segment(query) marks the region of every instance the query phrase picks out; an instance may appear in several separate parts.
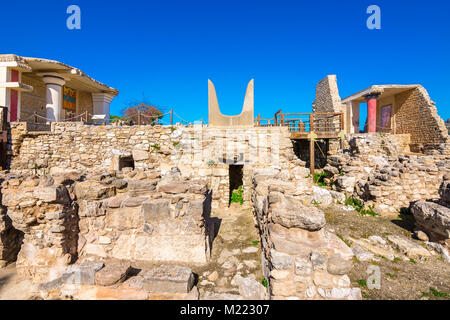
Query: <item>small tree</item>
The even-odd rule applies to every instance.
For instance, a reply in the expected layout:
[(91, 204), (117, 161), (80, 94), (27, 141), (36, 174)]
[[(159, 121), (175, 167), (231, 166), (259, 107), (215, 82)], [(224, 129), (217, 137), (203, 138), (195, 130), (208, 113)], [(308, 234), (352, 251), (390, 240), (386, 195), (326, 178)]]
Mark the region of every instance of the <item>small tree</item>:
[(132, 103), (126, 108), (122, 112), (123, 115), (127, 120), (130, 124), (138, 124), (139, 111), (140, 113), (140, 118), (141, 124), (153, 124), (159, 119), (163, 118), (163, 113), (160, 107), (152, 105), (148, 103), (144, 102), (138, 103)]

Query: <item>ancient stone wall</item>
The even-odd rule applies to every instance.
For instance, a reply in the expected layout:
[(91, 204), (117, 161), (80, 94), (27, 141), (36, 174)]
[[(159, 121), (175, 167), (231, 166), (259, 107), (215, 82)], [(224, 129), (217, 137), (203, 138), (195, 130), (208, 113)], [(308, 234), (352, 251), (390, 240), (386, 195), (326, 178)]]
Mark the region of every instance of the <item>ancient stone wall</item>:
[[(316, 88), (316, 96), (315, 101), (313, 104), (313, 113), (344, 113), (344, 119), (346, 118), (345, 113), (346, 111), (345, 106), (341, 102), (341, 97), (340, 99), (337, 83), (337, 79), (336, 75), (329, 75), (319, 82)], [(340, 126), (340, 117), (333, 117), (330, 122), (329, 116), (325, 115), (315, 115), (314, 118), (316, 127), (324, 124), (325, 122), (327, 126), (327, 130), (333, 131)]]
[(192, 181), (183, 180), (179, 172), (176, 170), (165, 175), (162, 179), (157, 172), (134, 172), (114, 180), (110, 185), (108, 180), (99, 181), (91, 180), (82, 181), (75, 185), (75, 192), (79, 208), (80, 226), (79, 246), (78, 251), (80, 256), (88, 255), (134, 261), (167, 262), (176, 262), (202, 264), (207, 262), (209, 247), (209, 239), (205, 232), (208, 222), (210, 206), (210, 201), (207, 197), (206, 183), (200, 180)]
[[(17, 259), (17, 255), (20, 250), (21, 245), (23, 240), (23, 233), (15, 228), (13, 227), (11, 219), (7, 214), (7, 208), (0, 204), (0, 268), (1, 268), (14, 261)], [(2, 198), (2, 194), (0, 192), (0, 199)], [(3, 179), (1, 181), (3, 184)]]
[(18, 274), (30, 277), (37, 282), (42, 281), (75, 260), (77, 252), (77, 213), (68, 191), (63, 185), (54, 185), (52, 181), (45, 176), (41, 179), (23, 178), (13, 176), (2, 182), (2, 205), (7, 208), (7, 215), (11, 220), (14, 228), (23, 232), (24, 236), (20, 251), (17, 257), (16, 267)]
[(315, 101), (313, 105), (313, 113), (335, 113), (344, 112), (344, 106), (341, 102), (341, 97), (340, 99), (337, 83), (337, 79), (336, 75), (329, 75), (319, 82), (316, 88), (316, 96)]
[(33, 115), (35, 112), (42, 117), (46, 117), (46, 87), (44, 82), (32, 77), (22, 74), (22, 82), (33, 87), (33, 92), (21, 92), (21, 96), (20, 119), (25, 119), (28, 121), (34, 121)]
[(130, 161), (136, 169), (158, 169), (164, 172), (176, 166), (180, 169), (183, 176), (207, 178), (208, 183), (213, 192), (213, 206), (228, 205), (229, 199), (229, 183), (228, 172), (230, 164), (244, 165), (243, 187), (244, 193), (244, 206), (251, 207), (251, 177), (253, 168), (264, 167), (278, 167), (287, 169), (304, 164), (294, 153), (288, 129), (284, 127), (266, 128), (231, 129), (209, 128), (198, 126), (191, 127), (147, 126), (120, 127), (116, 126), (91, 126), (80, 123), (53, 123), (51, 132), (29, 132), (25, 123), (12, 123), (10, 149), (12, 153), (10, 167), (13, 172), (32, 172), (47, 173), (63, 168), (83, 171), (89, 169), (119, 170), (125, 161)]
[(429, 144), (439, 144), (446, 143), (448, 138), (448, 133), (444, 122), (439, 116), (434, 102), (432, 102), (425, 88), (421, 87), (400, 94), (396, 96), (396, 100), (397, 110), (395, 115), (396, 129), (396, 133), (407, 133), (411, 135), (411, 144), (416, 145), (414, 151), (421, 151), (422, 146)]
[(385, 134), (370, 134), (366, 135), (353, 135), (348, 142), (350, 148), (347, 153), (339, 154), (328, 157), (328, 164), (324, 169), (329, 178), (328, 182), (333, 185), (333, 189), (342, 192), (346, 192), (349, 196), (354, 195), (365, 201), (367, 206), (373, 205), (378, 214), (395, 214), (402, 208), (408, 208), (413, 201), (439, 198), (439, 188), (444, 174), (450, 171), (450, 156), (445, 154), (433, 155), (412, 155), (407, 152), (408, 137)]
[[(411, 204), (411, 211), (414, 216), (417, 230), (424, 232), (431, 241), (440, 243), (448, 248), (450, 247), (450, 174), (446, 174), (443, 178), (439, 191), (440, 198), (436, 201), (418, 201)], [(435, 245), (434, 248), (438, 248), (440, 247)], [(447, 253), (447, 258), (450, 259), (450, 257)]]
[(13, 244), (11, 240), (2, 244), (7, 250), (20, 248), (17, 258), (16, 267), (19, 274), (27, 276), (35, 282), (52, 281), (65, 272), (67, 267), (78, 260), (91, 257), (99, 262), (108, 259), (156, 263), (166, 262), (204, 265), (209, 257), (211, 238), (209, 228), (210, 199), (205, 181), (183, 179), (176, 167), (162, 177), (158, 171), (132, 171), (128, 168), (118, 173), (95, 172), (83, 173), (70, 170), (40, 177), (31, 175), (23, 176), (9, 175), (2, 184), (3, 203), (14, 228), (24, 233), (23, 242), (20, 238)]
[(83, 113), (87, 111), (89, 113), (93, 115), (94, 113), (93, 109), (93, 105), (92, 94), (88, 92), (80, 91), (78, 91), (78, 103), (76, 113), (78, 115)]
[(310, 180), (304, 178), (307, 173), (306, 168), (299, 168), (290, 174), (286, 172), (279, 173), (267, 170), (258, 170), (253, 177), (254, 187), (253, 199), (255, 216), (259, 227), (263, 254), (262, 258), (265, 276), (269, 281), (269, 288), (272, 299), (361, 299), (360, 289), (351, 288), (350, 278), (345, 274), (351, 270), (353, 253), (336, 235), (323, 229), (326, 223), (324, 213), (310, 203), (313, 198), (313, 189)]

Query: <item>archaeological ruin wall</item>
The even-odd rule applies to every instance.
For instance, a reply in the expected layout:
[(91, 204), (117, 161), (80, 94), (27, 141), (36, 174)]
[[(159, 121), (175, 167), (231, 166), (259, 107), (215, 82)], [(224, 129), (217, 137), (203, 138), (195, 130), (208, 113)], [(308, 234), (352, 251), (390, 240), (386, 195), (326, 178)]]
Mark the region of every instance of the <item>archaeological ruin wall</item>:
[(313, 113), (335, 113), (344, 112), (344, 106), (341, 101), (337, 84), (337, 79), (336, 75), (329, 75), (321, 80), (318, 84), (316, 88), (316, 96), (315, 101), (313, 105)]
[[(18, 274), (29, 277), (35, 282), (51, 281), (63, 274), (68, 266), (79, 260), (91, 257), (96, 260), (108, 259), (158, 263), (181, 263), (191, 265), (202, 265), (207, 263), (210, 255), (211, 238), (209, 220), (211, 205), (205, 181), (183, 178), (175, 167), (163, 177), (156, 171), (127, 171), (114, 174), (99, 172), (82, 173), (74, 171), (43, 176), (29, 175), (23, 176), (11, 175), (6, 177), (2, 185), (3, 203), (12, 222), (12, 226), (24, 234), (23, 239), (4, 237), (3, 247), (8, 247), (15, 239), (16, 243), (10, 249), (21, 247), (17, 256), (16, 267)], [(13, 262), (15, 257), (1, 257)]]
[(349, 196), (353, 195), (365, 201), (367, 206), (372, 206), (380, 215), (396, 214), (403, 208), (409, 208), (413, 201), (439, 199), (439, 188), (446, 173), (450, 172), (450, 153), (427, 155), (418, 155), (409, 153), (410, 135), (369, 134), (351, 135), (347, 142), (347, 152), (340, 153), (328, 157), (328, 162), (324, 169), (328, 177), (327, 182), (332, 185), (332, 189), (345, 193)]
[(439, 117), (435, 103), (430, 98), (425, 88), (420, 86), (412, 90), (407, 91), (396, 96), (397, 111), (394, 118), (396, 125), (396, 132), (400, 134), (410, 134), (413, 151), (419, 152), (423, 152), (423, 147), (427, 145), (436, 145), (448, 143), (448, 132), (445, 126), (443, 119)]
[(314, 199), (314, 188), (310, 179), (304, 178), (308, 170), (300, 167), (290, 173), (265, 170), (258, 170), (253, 177), (254, 189), (253, 195), (254, 211), (260, 232), (263, 255), (262, 260), (265, 275), (268, 280), (269, 289), (272, 299), (299, 299), (306, 300), (329, 299), (361, 299), (361, 293), (359, 288), (352, 288), (350, 280), (346, 274), (351, 270), (353, 254), (352, 250), (334, 234), (324, 229), (326, 223), (324, 213), (311, 203)]
[(304, 166), (304, 162), (298, 159), (294, 152), (288, 129), (284, 127), (239, 129), (233, 128), (208, 128), (200, 126), (187, 127), (181, 126), (137, 126), (127, 127), (105, 126), (92, 126), (73, 123), (54, 123), (50, 132), (33, 132), (28, 130), (26, 123), (12, 123), (10, 145), (11, 154), (10, 165), (11, 171), (22, 173), (52, 173), (69, 169), (83, 171), (94, 169), (111, 170), (119, 170), (126, 166), (144, 170), (156, 169), (166, 173), (173, 167), (178, 167), (183, 176), (205, 178), (212, 192), (212, 206), (229, 205), (230, 193), (229, 165), (243, 165), (243, 188), (244, 206), (251, 207), (251, 178), (253, 169), (260, 167), (277, 167), (289, 169), (298, 165)]

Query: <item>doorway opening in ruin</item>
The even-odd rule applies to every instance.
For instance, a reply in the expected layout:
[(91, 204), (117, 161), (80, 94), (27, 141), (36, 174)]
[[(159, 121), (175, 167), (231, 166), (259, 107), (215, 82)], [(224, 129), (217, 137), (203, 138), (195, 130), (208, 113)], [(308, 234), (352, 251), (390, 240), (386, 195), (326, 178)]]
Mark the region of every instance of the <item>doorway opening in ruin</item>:
[(119, 160), (119, 170), (121, 170), (128, 167), (133, 169), (133, 171), (135, 167), (134, 164), (134, 160), (132, 156), (127, 156), (123, 157), (120, 157)]
[(243, 202), (243, 169), (244, 165), (230, 165), (229, 168), (229, 204), (236, 202), (242, 204)]
[[(315, 140), (314, 156), (315, 168), (317, 169), (321, 169), (325, 167), (327, 163), (327, 156), (329, 149), (329, 139), (325, 139), (321, 140)], [(299, 140), (293, 140), (294, 152), (299, 159), (306, 162), (306, 167), (310, 167), (310, 141), (306, 139), (301, 139)]]

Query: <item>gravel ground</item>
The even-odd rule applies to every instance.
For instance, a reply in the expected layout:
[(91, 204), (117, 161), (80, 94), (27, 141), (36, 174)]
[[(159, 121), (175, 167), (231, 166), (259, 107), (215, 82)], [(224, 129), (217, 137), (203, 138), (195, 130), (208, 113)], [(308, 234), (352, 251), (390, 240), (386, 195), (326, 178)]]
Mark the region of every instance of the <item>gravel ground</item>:
[[(399, 259), (391, 261), (380, 256), (375, 256), (374, 260), (365, 262), (354, 259), (354, 267), (349, 276), (355, 286), (361, 286), (363, 298), (373, 300), (407, 300), (434, 299), (439, 300), (450, 299), (450, 263), (445, 261), (436, 254), (429, 258), (413, 259), (406, 258), (397, 250)], [(414, 220), (412, 216), (407, 214), (400, 214), (396, 218), (364, 216), (355, 211), (343, 211), (341, 205), (323, 209), (326, 214), (327, 224), (327, 229), (334, 232), (352, 246), (350, 238), (358, 239), (379, 236), (385, 239), (389, 235), (401, 236), (424, 246), (423, 242), (413, 239), (411, 235), (414, 227)], [(368, 277), (367, 270), (372, 264), (380, 268), (381, 288), (370, 290), (367, 286)]]

